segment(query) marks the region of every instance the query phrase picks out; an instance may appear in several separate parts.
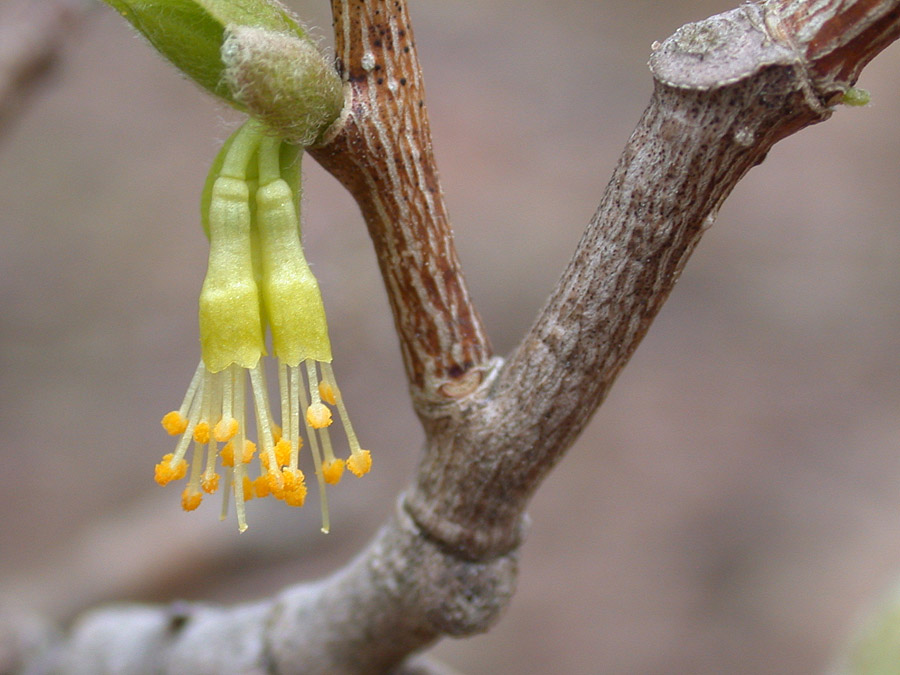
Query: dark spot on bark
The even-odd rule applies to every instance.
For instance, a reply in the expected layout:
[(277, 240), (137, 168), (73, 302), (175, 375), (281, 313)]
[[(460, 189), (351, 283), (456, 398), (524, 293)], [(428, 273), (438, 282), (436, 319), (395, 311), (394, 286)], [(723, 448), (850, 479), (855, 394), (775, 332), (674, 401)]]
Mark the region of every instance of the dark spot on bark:
[(448, 370), (448, 376), (452, 379), (456, 379), (464, 375), (468, 370), (472, 368), (474, 364), (470, 361), (466, 361), (465, 363), (461, 364), (453, 364)]
[(384, 84), (383, 83), (383, 78), (378, 78), (377, 80), (377, 84), (380, 85)]
[(406, 85), (407, 83), (407, 81), (405, 77), (404, 77), (400, 79), (400, 85)]
[(181, 631), (187, 624), (191, 618), (188, 606), (182, 602), (175, 602), (169, 609), (169, 616), (168, 631), (173, 634)]

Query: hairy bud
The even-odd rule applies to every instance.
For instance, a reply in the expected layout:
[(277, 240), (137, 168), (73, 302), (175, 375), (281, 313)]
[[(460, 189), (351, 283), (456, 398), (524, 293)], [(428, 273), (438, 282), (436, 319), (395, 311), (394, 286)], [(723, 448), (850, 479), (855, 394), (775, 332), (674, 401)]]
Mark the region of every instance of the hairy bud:
[(318, 50), (300, 21), (278, 0), (105, 0), (138, 30), (161, 54), (202, 87), (231, 105), (256, 117), (280, 137), (304, 146), (315, 142), (339, 115), (342, 105), (341, 83), (333, 68)]
[(276, 132), (283, 139), (304, 147), (313, 144), (338, 116), (343, 105), (342, 84), (336, 72), (311, 41), (261, 28), (246, 26), (230, 26), (222, 47), (221, 56), (225, 66), (224, 79), (234, 100), (240, 104), (254, 117)]

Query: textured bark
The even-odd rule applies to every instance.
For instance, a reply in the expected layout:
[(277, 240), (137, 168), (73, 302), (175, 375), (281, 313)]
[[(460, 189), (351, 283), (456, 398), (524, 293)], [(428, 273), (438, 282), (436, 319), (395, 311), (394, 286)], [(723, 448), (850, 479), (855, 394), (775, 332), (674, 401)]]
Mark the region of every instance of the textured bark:
[(421, 76), (405, 1), (333, 0), (338, 63), (347, 96), (346, 113), (314, 156), (349, 189), (363, 211), (385, 279), (416, 408), (426, 430), (426, 446), (417, 477), (373, 542), (346, 568), (319, 583), (288, 588), (275, 598), (231, 609), (191, 605), (99, 609), (83, 617), (68, 637), (33, 666), (66, 673), (381, 673), (403, 668), (407, 657), (445, 635), (467, 635), (489, 629), (513, 593), (524, 510), (532, 494), (588, 422), (649, 327), (706, 228), (733, 187), (783, 137), (825, 119), (862, 67), (900, 32), (900, 0), (777, 0), (743, 7), (682, 29), (654, 50), (651, 62), (656, 87), (648, 108), (628, 142), (602, 200), (560, 282), (527, 335), (505, 363), (492, 357), (481, 323), (467, 293), (453, 245), (430, 142)]
[(422, 77), (406, 2), (332, 0), (337, 64), (343, 78), (347, 100), (345, 115), (324, 147), (312, 150), (313, 156), (343, 184), (359, 203), (370, 233), (389, 296), (413, 397), (438, 401), (468, 395), (481, 381), (492, 351), (480, 318), (471, 302), (455, 250), (433, 152)]

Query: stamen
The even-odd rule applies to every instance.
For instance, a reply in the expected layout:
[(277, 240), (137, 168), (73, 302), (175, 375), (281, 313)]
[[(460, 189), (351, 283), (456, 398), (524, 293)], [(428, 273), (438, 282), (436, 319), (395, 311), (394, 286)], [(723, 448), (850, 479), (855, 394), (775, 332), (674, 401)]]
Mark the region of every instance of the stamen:
[(200, 444), (205, 444), (209, 442), (210, 436), (210, 429), (208, 421), (202, 420), (195, 426), (193, 437), (196, 442)]
[(203, 464), (203, 446), (196, 442), (192, 459), (190, 475), (187, 490), (190, 494), (199, 493), (200, 477)]
[(243, 532), (247, 529), (245, 504), (244, 499), (243, 481), (246, 477), (243, 463), (238, 463), (233, 470), (232, 492), (234, 492), (235, 504), (239, 532)]
[(174, 468), (177, 463), (183, 459), (185, 454), (192, 439), (194, 429), (199, 419), (201, 412), (201, 403), (204, 387), (201, 379), (200, 386), (190, 405), (188, 416), (188, 423), (186, 428), (177, 445), (171, 461), (171, 466)]
[(175, 436), (183, 433), (187, 427), (187, 415), (197, 390), (200, 386), (202, 375), (205, 369), (202, 360), (201, 360), (192, 378), (180, 408), (176, 411), (171, 411), (164, 416), (161, 423), (169, 434)]
[[(244, 532), (247, 528), (244, 494), (244, 480), (246, 476), (246, 463), (250, 461), (256, 449), (255, 445), (245, 437), (246, 424), (245, 419), (245, 380), (242, 375), (236, 380), (235, 395), (235, 404), (240, 406), (237, 411), (240, 416), (240, 430), (237, 437), (241, 451), (240, 457), (235, 456), (235, 463), (231, 485), (234, 493), (235, 507), (239, 532)], [(251, 386), (255, 392), (258, 382), (253, 374), (258, 372), (259, 362), (256, 367), (250, 370), (251, 378)], [(259, 399), (257, 398), (257, 411), (259, 408)], [(266, 439), (266, 434), (261, 433), (262, 438)]]
[[(331, 385), (324, 379), (319, 384), (319, 390), (321, 398), (331, 405), (336, 405), (336, 397), (335, 392)], [(323, 377), (324, 375), (324, 363), (323, 366)]]
[(280, 401), (282, 430), (283, 434), (286, 432), (288, 440), (292, 438), (290, 421), (291, 417), (289, 387), (287, 366), (283, 361), (279, 360), (278, 365), (278, 377)]
[(254, 494), (253, 483), (248, 476), (244, 475), (243, 479), (242, 488), (243, 498), (245, 502), (253, 499), (255, 495)]
[(339, 483), (345, 468), (345, 461), (342, 459), (337, 459), (333, 458), (330, 460), (326, 460), (323, 464), (323, 473), (326, 483), (334, 485)]
[(283, 501), (290, 506), (303, 507), (307, 491), (305, 484), (305, 478), (303, 474), (300, 470), (290, 469), (285, 469), (283, 472), (285, 487)]
[[(219, 487), (220, 477), (217, 473), (207, 471), (203, 476), (201, 482), (201, 486), (204, 492), (211, 494), (215, 493)], [(211, 450), (210, 456), (214, 457)]]
[(164, 416), (161, 421), (161, 424), (166, 431), (171, 435), (175, 436), (183, 433), (187, 426), (187, 419), (180, 415), (179, 411), (171, 411)]
[(245, 464), (251, 461), (256, 452), (256, 444), (249, 440), (245, 439), (241, 458), (241, 462)]
[[(310, 359), (306, 361), (310, 389), (313, 401), (307, 413), (310, 425), (319, 430), (319, 437), (323, 450), (323, 462), (322, 471), (325, 482), (331, 484), (337, 484), (341, 479), (344, 469), (344, 461), (336, 459), (334, 455), (328, 428), (332, 421), (331, 411), (319, 399), (322, 389), (321, 384), (316, 384), (315, 362)], [(317, 411), (327, 411), (327, 426), (317, 425), (318, 419), (310, 419), (310, 417), (321, 419), (322, 415), (315, 415), (311, 412), (318, 406)], [(326, 393), (333, 396), (334, 392), (331, 388), (326, 387)]]
[(238, 463), (247, 463), (251, 461), (256, 451), (256, 445), (248, 439), (244, 438), (244, 446), (239, 455), (235, 455), (235, 444), (238, 440), (231, 441), (224, 446), (220, 453), (222, 460), (223, 466), (234, 468)]
[(361, 452), (361, 447), (356, 434), (352, 426), (349, 416), (334, 375), (332, 367), (330, 363), (320, 363), (323, 376), (323, 383), (327, 385), (334, 397), (338, 412), (347, 437), (349, 446), (352, 454), (356, 454)]
[(268, 485), (267, 476), (264, 474), (256, 478), (253, 482), (253, 487), (257, 498), (263, 498), (270, 495), (271, 493)]
[(226, 370), (221, 373), (217, 374), (223, 381), (222, 392), (222, 416), (216, 424), (214, 430), (214, 437), (217, 442), (226, 442), (232, 439), (237, 433), (239, 424), (235, 415), (233, 389), (233, 380), (236, 375), (235, 370), (236, 366), (229, 366)]
[[(234, 448), (236, 444), (243, 452), (245, 436), (245, 381), (243, 375), (243, 369), (236, 365), (232, 364), (228, 368), (232, 385), (232, 413), (237, 417), (238, 427), (236, 437), (225, 446), (231, 448), (231, 467), (226, 468), (226, 483), (228, 489), (223, 490), (223, 501), (220, 519), (224, 520), (227, 514), (229, 496), (233, 491), (235, 495), (235, 504), (238, 517), (239, 531), (246, 529), (245, 515), (243, 507), (243, 500), (238, 507), (238, 495), (234, 488), (238, 472), (238, 467), (244, 466), (239, 462), (235, 468)], [(225, 448), (220, 452), (223, 456), (223, 466), (227, 466), (224, 460)], [(243, 522), (243, 529), (240, 528)]]
[(361, 477), (370, 471), (372, 464), (371, 453), (367, 450), (360, 450), (359, 452), (352, 454), (346, 463), (348, 469), (357, 477)]
[[(322, 460), (315, 432), (307, 418), (306, 423), (306, 428), (311, 450), (320, 496), (320, 507), (322, 515), (322, 523), (321, 532), (328, 533), (330, 529), (330, 524), (325, 483), (322, 467)], [(307, 398), (305, 389), (298, 387), (299, 399), (302, 407), (308, 410), (309, 404)], [(310, 373), (309, 363), (307, 360), (307, 373)], [(315, 374), (313, 370), (313, 378)]]
[(202, 493), (198, 491), (194, 491), (195, 489), (189, 484), (182, 493), (182, 507), (184, 511), (193, 511), (199, 506), (202, 500)]
[(290, 375), (290, 389), (289, 393), (290, 397), (289, 407), (290, 411), (290, 427), (289, 438), (291, 445), (290, 467), (297, 470), (299, 463), (299, 450), (302, 444), (300, 436), (300, 393), (302, 386), (302, 377), (298, 366), (292, 366), (289, 371)]
[[(255, 368), (250, 369), (251, 384), (256, 404), (257, 422), (258, 430), (264, 453), (268, 459), (269, 467), (275, 467), (277, 462), (272, 441), (270, 419), (267, 396), (261, 372), (261, 367), (259, 363)], [(275, 488), (282, 489), (282, 479), (276, 472), (273, 476), (274, 483), (273, 492), (278, 492)]]
[(194, 429), (193, 436), (194, 440), (199, 444), (205, 444), (209, 442), (211, 433), (210, 422), (212, 412), (212, 408), (211, 404), (215, 387), (213, 383), (214, 379), (214, 375), (204, 368), (203, 385), (203, 394), (201, 398), (201, 414), (198, 422)]
[(204, 363), (201, 360), (193, 375), (181, 406), (178, 411), (178, 412), (181, 417), (185, 417), (187, 414), (195, 394), (199, 388), (202, 380), (202, 376), (205, 371)]
[[(212, 437), (207, 440), (206, 449), (206, 462), (200, 483), (204, 492), (211, 494), (217, 490), (219, 482), (219, 476), (215, 471), (218, 449), (214, 431)], [(230, 379), (230, 375), (227, 371), (213, 375), (213, 385), (207, 395), (205, 402), (209, 409), (208, 418), (213, 420), (213, 410), (218, 416), (221, 409), (222, 384)], [(221, 416), (216, 424), (216, 427), (221, 421)]]
[(214, 437), (217, 442), (226, 442), (234, 437), (238, 430), (238, 422), (234, 417), (226, 418), (222, 417), (216, 425), (214, 431)]
[(332, 422), (332, 415), (330, 410), (321, 401), (316, 372), (315, 361), (307, 358), (306, 363), (307, 375), (312, 402), (307, 408), (306, 417), (308, 425), (316, 429), (322, 429), (328, 427)]
[(183, 459), (173, 465), (172, 461), (174, 456), (173, 453), (167, 453), (155, 467), (155, 480), (159, 485), (164, 486), (174, 480), (179, 480), (185, 476), (187, 471), (187, 462)]
[(222, 505), (220, 513), (220, 521), (224, 521), (227, 516), (229, 497), (233, 490), (234, 470), (230, 467), (225, 468), (225, 477), (227, 488), (222, 491), (223, 496)]
[(260, 458), (263, 469), (267, 471), (273, 468), (277, 470), (285, 466), (289, 465), (291, 453), (290, 441), (283, 439), (277, 442), (274, 449), (276, 460), (275, 467), (271, 467), (269, 457), (265, 453), (261, 453)]
[(351, 452), (351, 456), (346, 463), (347, 468), (357, 477), (365, 475), (371, 469), (372, 461), (370, 452), (361, 448), (355, 432), (353, 428), (330, 363), (319, 363), (322, 369), (323, 381), (334, 395), (340, 418), (346, 434)]
[[(278, 424), (276, 424), (273, 417), (269, 400), (267, 378), (262, 358), (254, 370), (258, 370), (263, 394), (263, 405), (265, 412), (265, 416), (268, 421), (267, 427), (272, 438), (273, 444), (280, 439), (282, 431)], [(257, 398), (257, 406), (260, 404)]]

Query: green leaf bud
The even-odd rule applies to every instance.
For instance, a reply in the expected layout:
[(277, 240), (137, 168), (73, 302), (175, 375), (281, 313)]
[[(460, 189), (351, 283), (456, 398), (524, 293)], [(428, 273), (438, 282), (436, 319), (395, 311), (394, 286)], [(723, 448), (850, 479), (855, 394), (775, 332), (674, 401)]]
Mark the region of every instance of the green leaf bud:
[(206, 90), (264, 122), (276, 135), (301, 145), (313, 144), (337, 118), (343, 105), (341, 82), (333, 67), (319, 51), (300, 22), (278, 0), (105, 0), (127, 20), (167, 59)]
[(850, 86), (844, 93), (840, 102), (844, 105), (852, 106), (856, 107), (868, 105), (871, 100), (871, 95), (867, 90)]
[(334, 68), (323, 56), (311, 41), (297, 39), (292, 36), (262, 28), (247, 26), (230, 26), (222, 50), (222, 58), (225, 65), (224, 79), (234, 99), (247, 109), (250, 114), (271, 129), (280, 137), (294, 144), (305, 147), (314, 144), (337, 118), (343, 106), (342, 83)]

